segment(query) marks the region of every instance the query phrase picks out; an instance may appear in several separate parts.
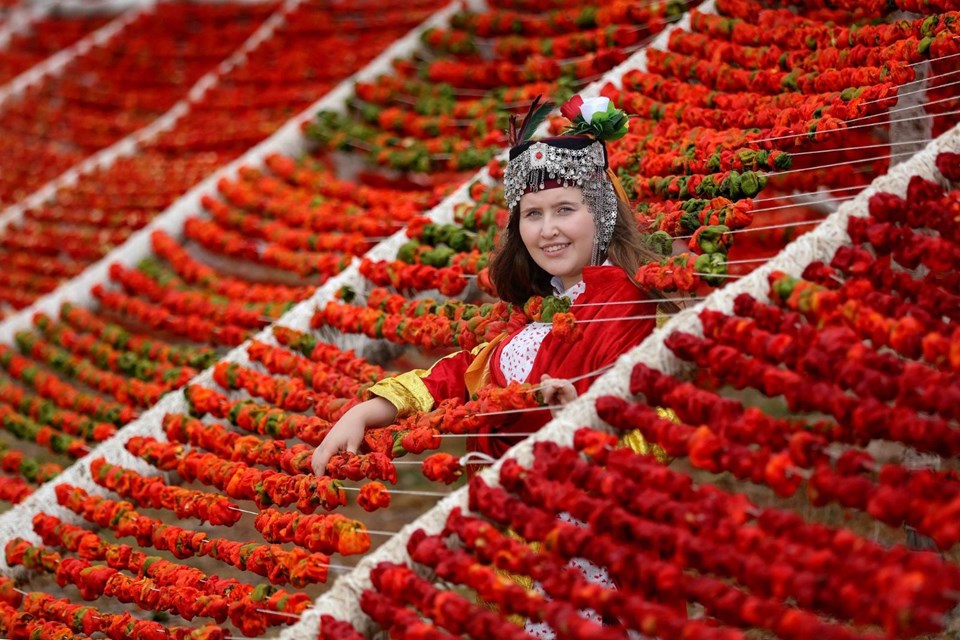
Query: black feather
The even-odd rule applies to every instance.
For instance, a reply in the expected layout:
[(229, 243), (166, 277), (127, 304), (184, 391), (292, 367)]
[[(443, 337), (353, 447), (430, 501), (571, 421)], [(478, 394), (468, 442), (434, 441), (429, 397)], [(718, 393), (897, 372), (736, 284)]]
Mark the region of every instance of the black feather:
[(508, 133), (508, 143), (512, 148), (528, 140), (545, 120), (555, 107), (554, 103), (550, 101), (540, 102), (542, 95), (538, 95), (532, 102), (524, 118), (519, 123), (516, 115), (510, 116), (510, 127)]

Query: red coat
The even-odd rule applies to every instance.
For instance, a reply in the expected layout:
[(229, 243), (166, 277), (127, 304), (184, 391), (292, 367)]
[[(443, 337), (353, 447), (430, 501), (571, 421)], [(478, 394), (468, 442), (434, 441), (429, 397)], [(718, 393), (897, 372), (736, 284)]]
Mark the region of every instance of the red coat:
[[(656, 305), (643, 302), (652, 299), (631, 281), (624, 270), (615, 266), (587, 266), (583, 271), (585, 290), (570, 308), (578, 322), (586, 320), (605, 319), (601, 322), (585, 322), (579, 325), (582, 336), (574, 343), (558, 340), (552, 332), (543, 339), (526, 382), (537, 383), (544, 373), (556, 378), (572, 379), (612, 364), (618, 357), (644, 340), (655, 326)], [(438, 362), (422, 380), (436, 402), (453, 397), (469, 398), (471, 373), (467, 371), (478, 357), (468, 352), (462, 352)], [(552, 416), (549, 410), (510, 416), (492, 430), (503, 434), (533, 432), (545, 425)], [(504, 347), (517, 333), (513, 333), (498, 342), (485, 362), (479, 362), (484, 368), (484, 382), (505, 386), (507, 382), (500, 367), (500, 357)], [(467, 449), (483, 452), (497, 458), (518, 441), (515, 437), (479, 437), (470, 439)], [(579, 395), (584, 393), (599, 375), (572, 382)], [(629, 319), (647, 315), (649, 319)], [(625, 304), (596, 304), (614, 302)]]

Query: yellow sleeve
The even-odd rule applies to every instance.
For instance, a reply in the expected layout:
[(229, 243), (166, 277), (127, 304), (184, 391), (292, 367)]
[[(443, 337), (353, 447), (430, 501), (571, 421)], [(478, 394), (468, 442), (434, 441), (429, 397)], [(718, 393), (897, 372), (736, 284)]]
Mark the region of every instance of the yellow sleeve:
[[(478, 354), (490, 351), (485, 343), (469, 351), (461, 351), (453, 353), (437, 361), (429, 370), (415, 369), (380, 381), (369, 388), (368, 393), (388, 400), (398, 411), (398, 417), (404, 417), (416, 413), (430, 412), (438, 400), (450, 396), (462, 395), (468, 390), (472, 365), (485, 365), (487, 361), (477, 362)], [(430, 377), (431, 387), (427, 386), (423, 379)], [(445, 384), (437, 384), (437, 379), (446, 380)], [(439, 393), (442, 397), (436, 398), (433, 393)]]
[(404, 417), (414, 413), (432, 411), (435, 401), (421, 379), (429, 371), (421, 369), (415, 369), (378, 382), (368, 389), (368, 393), (388, 400), (398, 411), (398, 417)]

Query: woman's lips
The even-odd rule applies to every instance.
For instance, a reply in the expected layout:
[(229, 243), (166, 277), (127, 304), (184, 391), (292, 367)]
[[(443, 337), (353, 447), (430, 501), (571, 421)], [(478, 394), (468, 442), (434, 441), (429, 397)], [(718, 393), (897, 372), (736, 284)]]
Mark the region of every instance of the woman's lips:
[(560, 244), (553, 244), (545, 246), (541, 249), (545, 255), (550, 256), (554, 256), (559, 254), (563, 252), (566, 248), (570, 246), (570, 243), (564, 243)]

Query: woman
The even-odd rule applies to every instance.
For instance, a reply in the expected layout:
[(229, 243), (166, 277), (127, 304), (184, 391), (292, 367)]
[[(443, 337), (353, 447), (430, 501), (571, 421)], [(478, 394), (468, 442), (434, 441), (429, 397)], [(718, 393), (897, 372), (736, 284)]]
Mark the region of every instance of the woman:
[[(626, 134), (627, 116), (602, 97), (584, 102), (577, 96), (560, 109), (574, 123), (568, 135), (536, 140), (527, 139), (553, 106), (535, 101), (521, 127), (511, 126), (512, 146), (504, 177), (506, 202), (511, 212), (502, 242), (490, 265), (490, 278), (500, 298), (522, 306), (533, 295), (555, 295), (569, 297), (581, 336), (573, 344), (557, 338), (546, 323), (533, 323), (512, 334), (500, 336), (470, 352), (459, 352), (437, 362), (429, 371), (416, 370), (382, 381), (370, 389), (372, 398), (350, 409), (336, 424), (312, 456), (314, 473), (324, 474), (329, 457), (342, 450), (356, 452), (366, 429), (391, 424), (398, 416), (431, 410), (438, 401), (452, 397), (468, 397), (485, 384), (505, 385), (512, 381), (541, 383), (543, 398), (549, 404), (564, 405), (585, 391), (593, 381), (586, 375), (613, 363), (618, 356), (641, 342), (654, 329), (654, 320), (629, 320), (638, 316), (652, 316), (650, 296), (636, 286), (631, 277), (640, 264), (654, 255), (644, 248), (630, 208), (614, 174), (609, 170), (604, 142)], [(517, 440), (508, 434), (536, 431), (550, 418), (547, 411), (529, 413), (497, 426), (498, 437), (471, 438), (470, 448), (498, 457)]]

